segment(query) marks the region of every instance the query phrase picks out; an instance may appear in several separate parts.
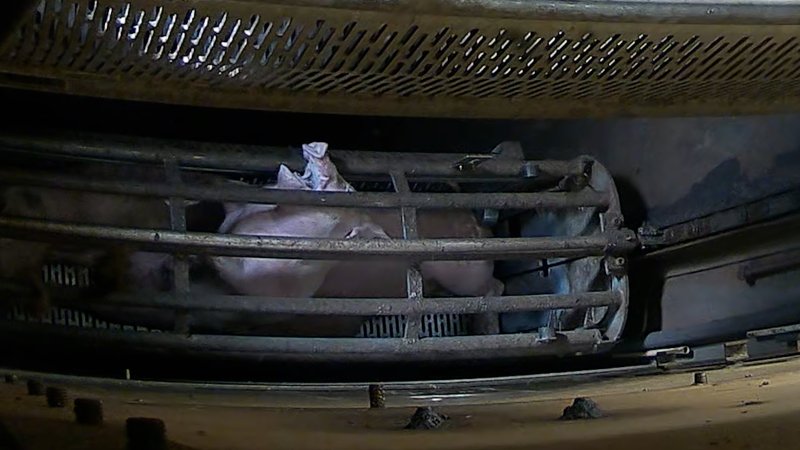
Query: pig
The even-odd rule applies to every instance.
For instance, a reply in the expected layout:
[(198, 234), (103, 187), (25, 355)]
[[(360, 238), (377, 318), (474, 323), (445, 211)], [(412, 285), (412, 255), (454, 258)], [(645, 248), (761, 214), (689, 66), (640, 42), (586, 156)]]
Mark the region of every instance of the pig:
[[(241, 294), (283, 297), (406, 297), (405, 278), (407, 263), (400, 261), (331, 261), (217, 257), (212, 259), (221, 277)], [(375, 209), (276, 205), (226, 204), (226, 217), (219, 231), (225, 233), (254, 235), (352, 239), (389, 239), (402, 237), (401, 221), (397, 211), (380, 211)], [(493, 261), (439, 261), (421, 263), (421, 271), (427, 286), (437, 285), (453, 295), (501, 295), (504, 285), (493, 277)], [(306, 190), (352, 192), (353, 188), (340, 174), (327, 154), (327, 143), (313, 143), (302, 146), (307, 165), (302, 177), (284, 166), (280, 166), (277, 183), (270, 188)], [(480, 227), (470, 211), (421, 211), (419, 217), (419, 237), (488, 237), (488, 231)]]
[[(381, 228), (371, 222), (363, 212), (355, 209), (310, 207), (306, 206), (249, 204), (225, 204), (226, 216), (218, 232), (225, 233), (280, 237), (306, 237), (347, 239), (366, 238), (388, 238)], [(260, 295), (278, 297), (297, 297), (304, 298), (313, 296), (322, 284), (331, 268), (336, 265), (337, 261), (238, 257), (213, 257), (212, 261), (222, 279), (240, 293), (250, 295)], [(277, 183), (270, 188), (281, 189), (310, 190), (304, 180), (285, 166), (281, 166), (278, 173)]]
[[(395, 261), (372, 262), (346, 261), (334, 266), (318, 292), (318, 296), (401, 297), (406, 295), (406, 264)], [(501, 295), (504, 285), (493, 277), (493, 261), (426, 261), (419, 266), (428, 291), (439, 288), (447, 293), (466, 296)], [(442, 210), (419, 210), (417, 216), (418, 233), (420, 238), (469, 238), (490, 237), (489, 231), (479, 226), (472, 212), (465, 210), (448, 211)], [(327, 154), (327, 143), (312, 143), (303, 147), (305, 157), (309, 160), (303, 178), (314, 190), (351, 192), (355, 190), (340, 174)], [(403, 238), (402, 220), (398, 211), (382, 209), (361, 209), (368, 218), (369, 222), (381, 228), (389, 238)], [(352, 284), (353, 274), (362, 280), (356, 287)]]

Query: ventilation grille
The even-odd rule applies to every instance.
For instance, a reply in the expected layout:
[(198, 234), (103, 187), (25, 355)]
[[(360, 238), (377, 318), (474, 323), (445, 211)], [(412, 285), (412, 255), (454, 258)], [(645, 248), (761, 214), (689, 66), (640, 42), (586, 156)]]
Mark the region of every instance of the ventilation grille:
[[(420, 338), (435, 337), (465, 336), (469, 334), (468, 325), (468, 316), (455, 314), (431, 314), (422, 316)], [(405, 316), (377, 316), (366, 320), (360, 330), (358, 337), (367, 338), (403, 338), (407, 320)]]
[(86, 267), (60, 263), (47, 264), (42, 266), (42, 281), (47, 285), (51, 286), (74, 287), (87, 287), (91, 286), (90, 270)]
[[(19, 75), (38, 77), (45, 89), (57, 89), (51, 79), (70, 79), (61, 88), (89, 94), (228, 106), (402, 114), (489, 116), (559, 116), (590, 112), (605, 114), (649, 109), (768, 108), (794, 102), (800, 97), (799, 26), (740, 26), (539, 21), (420, 15), (414, 16), (396, 12), (363, 11), (222, 1), (165, 2), (159, 7), (148, 1), (70, 0), (37, 0), (4, 44), (4, 71), (19, 76), (3, 78), (8, 85), (23, 80)], [(186, 87), (208, 93), (200, 97)]]

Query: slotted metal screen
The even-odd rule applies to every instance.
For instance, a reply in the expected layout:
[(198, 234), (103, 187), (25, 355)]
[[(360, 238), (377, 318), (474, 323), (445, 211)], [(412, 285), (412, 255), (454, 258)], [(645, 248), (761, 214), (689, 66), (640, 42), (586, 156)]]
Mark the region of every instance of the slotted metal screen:
[(110, 0), (35, 0), (25, 9), (3, 42), (0, 84), (79, 94), (166, 102), (266, 109), (377, 114), (485, 117), (533, 117), (690, 112), (741, 112), (795, 109), (800, 99), (800, 30), (794, 9), (783, 15), (786, 5), (761, 4), (755, 17), (737, 15), (708, 2), (697, 2), (703, 11), (688, 15), (685, 1), (650, 11), (646, 2), (587, 2), (586, 14), (572, 12), (570, 21), (558, 15), (563, 6), (544, 7), (542, 2), (471, 2), (477, 6), (465, 12), (463, 2), (441, 1), (422, 6), (398, 2), (337, 2), (305, 1), (291, 6), (277, 2)]

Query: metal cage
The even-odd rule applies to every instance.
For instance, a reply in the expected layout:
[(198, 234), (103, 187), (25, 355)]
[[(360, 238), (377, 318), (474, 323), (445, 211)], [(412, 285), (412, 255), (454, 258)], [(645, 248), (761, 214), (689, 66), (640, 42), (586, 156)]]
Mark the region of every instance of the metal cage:
[[(69, 223), (0, 215), (0, 236), (4, 238), (102, 246), (121, 244), (176, 255), (172, 291), (156, 295), (117, 293), (103, 300), (104, 307), (120, 311), (146, 310), (175, 312), (172, 324), (158, 332), (142, 326), (112, 326), (59, 310), (48, 323), (26, 320), (18, 312), (0, 323), (0, 334), (19, 337), (29, 335), (58, 337), (60, 343), (93, 341), (124, 348), (163, 348), (184, 354), (219, 354), (259, 358), (313, 361), (393, 361), (463, 359), (582, 354), (606, 351), (620, 338), (628, 303), (624, 255), (638, 246), (635, 234), (624, 228), (615, 186), (602, 165), (586, 157), (571, 161), (526, 161), (518, 145), (507, 142), (490, 154), (389, 153), (334, 151), (331, 156), (346, 178), (356, 180), (390, 180), (395, 192), (322, 192), (270, 190), (244, 185), (207, 187), (181, 180), (181, 173), (196, 169), (261, 173), (276, 169), (281, 162), (297, 169), (303, 164), (298, 152), (288, 149), (138, 140), (97, 136), (0, 136), (1, 156), (52, 161), (60, 158), (159, 165), (166, 181), (91, 179), (7, 165), (0, 173), (3, 185), (26, 185), (168, 199), (172, 229), (141, 229)], [(407, 274), (407, 298), (271, 298), (231, 295), (192, 295), (185, 254), (343, 260), (393, 258), (416, 262), (431, 260), (531, 260), (571, 262), (591, 258), (602, 266), (602, 288), (556, 293), (531, 293), (490, 297), (429, 298), (423, 295), (420, 272), (413, 263)], [(186, 203), (187, 199), (309, 205), (325, 207), (395, 208), (401, 213), (405, 239), (357, 240), (247, 236), (186, 231)], [(541, 214), (550, 211), (579, 211), (599, 224), (594, 233), (532, 237), (510, 236), (468, 239), (424, 239), (416, 235), (416, 212), (418, 208), (471, 209), (491, 212)], [(402, 318), (402, 336), (322, 337), (288, 337), (191, 333), (189, 317), (234, 311), (262, 318), (273, 314)], [(444, 316), (482, 315), (567, 309), (583, 311), (584, 320), (572, 330), (549, 326), (531, 332), (503, 333), (495, 326), (470, 335), (454, 332), (429, 333), (433, 326), (456, 328), (463, 325), (433, 325)], [(420, 192), (415, 183), (449, 180), (475, 192)], [(71, 285), (81, 269), (59, 268), (44, 271), (47, 278)], [(81, 298), (61, 301), (58, 307), (92, 311)], [(6, 288), (1, 296), (11, 301), (23, 291)]]

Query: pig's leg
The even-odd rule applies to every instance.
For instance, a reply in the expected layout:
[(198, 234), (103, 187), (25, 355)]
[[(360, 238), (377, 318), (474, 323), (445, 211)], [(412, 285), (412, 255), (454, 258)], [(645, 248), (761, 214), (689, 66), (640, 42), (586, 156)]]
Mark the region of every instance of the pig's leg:
[(443, 288), (454, 294), (462, 296), (474, 296), (501, 295), (503, 291), (503, 283), (493, 277), (494, 265), (492, 261), (437, 261), (435, 262), (425, 262), (421, 265), (423, 276), (434, 280)]
[(328, 261), (311, 261), (283, 259), (230, 257), (216, 257), (211, 259), (222, 279), (238, 292), (248, 295), (254, 295), (278, 297), (306, 298), (312, 297), (322, 284), (333, 263)]
[[(441, 261), (439, 262), (427, 262), (422, 265), (423, 277), (430, 277), (442, 287), (454, 294), (464, 296), (501, 296), (504, 289), (503, 283), (493, 277), (493, 261)], [(481, 334), (498, 334), (500, 329), (498, 313), (483, 313), (476, 316), (473, 325), (474, 332)]]

